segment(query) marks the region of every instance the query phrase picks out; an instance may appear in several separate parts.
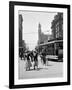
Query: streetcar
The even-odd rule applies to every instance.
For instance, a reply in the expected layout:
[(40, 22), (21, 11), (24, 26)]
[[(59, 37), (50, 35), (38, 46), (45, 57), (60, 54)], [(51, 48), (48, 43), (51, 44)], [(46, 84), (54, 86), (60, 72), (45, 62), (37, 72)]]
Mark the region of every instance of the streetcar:
[(63, 61), (63, 40), (51, 40), (46, 43), (43, 43), (38, 45), (39, 51), (40, 52), (44, 52), (46, 54), (46, 58), (48, 58), (50, 60)]

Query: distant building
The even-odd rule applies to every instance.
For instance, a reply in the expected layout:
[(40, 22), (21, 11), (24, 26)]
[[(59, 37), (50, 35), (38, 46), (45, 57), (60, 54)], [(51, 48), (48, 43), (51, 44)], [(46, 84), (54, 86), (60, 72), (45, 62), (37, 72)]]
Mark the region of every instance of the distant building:
[(52, 22), (52, 26), (51, 27), (52, 31), (53, 39), (63, 39), (63, 13), (57, 13), (59, 14), (55, 15), (54, 20)]
[(48, 35), (44, 34), (41, 30), (41, 24), (39, 22), (38, 29), (38, 44), (40, 44), (48, 41)]
[(48, 41), (53, 39), (53, 35), (51, 34), (49, 35), (48, 36)]

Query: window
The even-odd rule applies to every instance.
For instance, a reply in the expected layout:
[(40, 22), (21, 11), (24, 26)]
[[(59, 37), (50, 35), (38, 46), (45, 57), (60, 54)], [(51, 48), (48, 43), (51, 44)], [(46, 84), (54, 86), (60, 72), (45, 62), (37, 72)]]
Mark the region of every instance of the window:
[(56, 25), (56, 38), (59, 38), (59, 21)]

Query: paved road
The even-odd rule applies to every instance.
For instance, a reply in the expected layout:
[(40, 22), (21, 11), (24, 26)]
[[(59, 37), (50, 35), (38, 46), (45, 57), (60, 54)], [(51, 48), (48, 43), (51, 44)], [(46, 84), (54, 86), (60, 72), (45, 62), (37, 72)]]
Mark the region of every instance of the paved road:
[(48, 61), (48, 66), (44, 67), (46, 66), (44, 66), (41, 68), (37, 70), (33, 70), (32, 67), (30, 71), (25, 71), (25, 62), (22, 60), (23, 61), (19, 60), (19, 79), (23, 79), (36, 78), (43, 78), (47, 77), (45, 78), (49, 77), (47, 78), (58, 77), (62, 77), (63, 73), (63, 62), (56, 62)]

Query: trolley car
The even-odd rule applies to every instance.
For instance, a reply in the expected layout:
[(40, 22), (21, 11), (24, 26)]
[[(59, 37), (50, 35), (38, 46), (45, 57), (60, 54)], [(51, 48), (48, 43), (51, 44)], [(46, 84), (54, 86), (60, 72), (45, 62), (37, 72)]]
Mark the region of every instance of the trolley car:
[(44, 52), (46, 54), (46, 58), (51, 59), (58, 60), (59, 61), (63, 61), (63, 40), (51, 40), (53, 41), (49, 41), (46, 43), (40, 44), (38, 45), (39, 51), (40, 52)]

